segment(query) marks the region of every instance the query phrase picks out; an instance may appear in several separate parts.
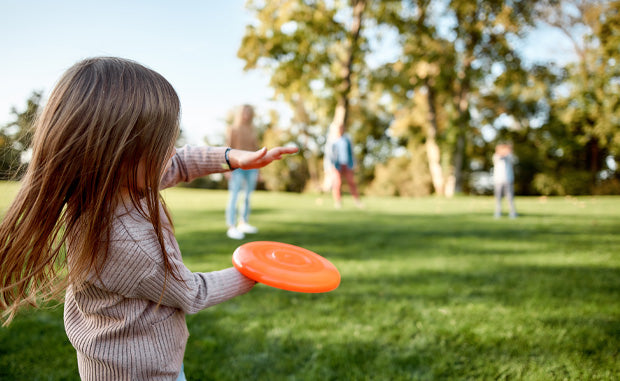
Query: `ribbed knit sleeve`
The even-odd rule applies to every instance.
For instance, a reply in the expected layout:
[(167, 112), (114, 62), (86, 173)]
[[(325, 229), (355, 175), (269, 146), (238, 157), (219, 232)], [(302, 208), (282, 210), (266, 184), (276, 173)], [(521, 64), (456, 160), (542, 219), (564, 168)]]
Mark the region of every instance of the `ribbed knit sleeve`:
[(204, 273), (190, 271), (183, 263), (178, 243), (170, 232), (165, 231), (165, 247), (171, 266), (176, 269), (177, 279), (166, 273), (162, 251), (152, 226), (149, 221), (134, 215), (119, 219), (120, 224), (115, 227), (115, 239), (101, 277), (107, 289), (130, 298), (142, 298), (171, 307), (180, 309), (187, 313), (195, 313), (205, 308), (222, 302), (249, 291), (255, 283), (232, 267), (224, 270)]
[(167, 169), (164, 173), (161, 180), (160, 189), (164, 189), (175, 185), (181, 182), (190, 182), (199, 177), (214, 173), (219, 173), (227, 171), (223, 166), (226, 163), (224, 155), (226, 147), (207, 147), (209, 146), (196, 147), (187, 145), (176, 150), (176, 154), (171, 158)]
[(184, 283), (169, 276), (164, 291), (164, 274), (160, 272), (155, 272), (141, 281), (137, 289), (137, 297), (158, 301), (161, 295), (161, 304), (180, 309), (189, 314), (196, 313), (203, 309), (220, 303), (247, 292), (254, 286), (255, 282), (244, 276), (234, 268), (206, 273), (192, 273), (184, 267), (179, 269)]

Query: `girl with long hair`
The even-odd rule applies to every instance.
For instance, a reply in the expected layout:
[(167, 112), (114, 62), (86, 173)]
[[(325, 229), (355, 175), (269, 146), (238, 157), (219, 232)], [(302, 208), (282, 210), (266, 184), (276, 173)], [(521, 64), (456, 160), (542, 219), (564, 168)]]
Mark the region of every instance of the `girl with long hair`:
[(161, 75), (133, 61), (111, 57), (97, 57), (78, 62), (61, 77), (35, 124), (32, 158), (17, 195), (0, 224), (0, 307), (7, 326), (23, 304), (39, 305), (64, 294), (64, 322), (68, 338), (76, 349), (80, 376), (86, 380), (175, 379), (182, 375), (182, 361), (188, 334), (184, 316), (250, 291), (255, 283), (232, 268), (206, 273), (193, 273), (183, 263), (167, 208), (160, 196), (159, 190), (215, 172), (224, 172), (233, 168), (259, 168), (298, 149), (278, 147), (251, 152), (221, 147), (195, 147), (173, 148), (179, 129), (180, 104), (175, 90)]

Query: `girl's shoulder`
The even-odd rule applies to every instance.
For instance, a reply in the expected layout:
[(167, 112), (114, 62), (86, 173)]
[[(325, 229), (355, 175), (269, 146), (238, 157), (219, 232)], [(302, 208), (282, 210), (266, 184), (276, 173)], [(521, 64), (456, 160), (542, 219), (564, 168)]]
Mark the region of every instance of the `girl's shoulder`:
[(150, 261), (161, 262), (161, 249), (154, 226), (147, 218), (137, 211), (133, 211), (116, 216), (113, 222), (110, 237), (110, 256), (120, 255), (125, 256), (124, 260)]
[(151, 222), (141, 214), (137, 212), (126, 213), (116, 216), (112, 225), (112, 237), (118, 239), (129, 236), (133, 237), (137, 241), (138, 241), (155, 233)]

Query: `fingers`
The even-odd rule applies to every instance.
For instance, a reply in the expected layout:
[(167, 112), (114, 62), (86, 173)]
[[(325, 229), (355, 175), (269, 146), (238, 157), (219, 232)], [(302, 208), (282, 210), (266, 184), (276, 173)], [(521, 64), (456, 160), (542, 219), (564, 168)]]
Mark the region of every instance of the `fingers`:
[(282, 155), (289, 154), (293, 154), (299, 151), (299, 147), (278, 147), (271, 149), (269, 152), (272, 156), (274, 160), (278, 160), (282, 158)]
[(281, 160), (283, 156), (284, 155), (289, 154), (293, 154), (299, 151), (299, 147), (277, 147), (271, 150), (270, 150), (268, 154), (270, 161)]
[(276, 148), (279, 149), (281, 155), (282, 154), (291, 154), (295, 153), (299, 151), (299, 148), (295, 146), (290, 146), (292, 147), (280, 147)]
[(256, 159), (259, 159), (263, 157), (267, 154), (268, 151), (266, 147), (264, 147), (257, 151), (258, 157), (257, 155)]
[(244, 152), (243, 156), (240, 157), (239, 164), (239, 168), (246, 169), (250, 169), (259, 168), (267, 165), (273, 161), (282, 159), (282, 156), (286, 154), (293, 154), (299, 151), (299, 147), (278, 147), (268, 150), (265, 146), (259, 150), (252, 152)]

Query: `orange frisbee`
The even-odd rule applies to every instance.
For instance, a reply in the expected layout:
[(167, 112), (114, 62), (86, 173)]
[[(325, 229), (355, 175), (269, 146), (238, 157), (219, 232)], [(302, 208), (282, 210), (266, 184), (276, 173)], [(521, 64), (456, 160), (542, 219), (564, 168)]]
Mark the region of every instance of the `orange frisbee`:
[(246, 276), (256, 281), (273, 287), (290, 291), (310, 293), (318, 293), (332, 291), (340, 285), (340, 274), (334, 265), (322, 256), (303, 248), (285, 243), (268, 241), (256, 241), (240, 245), (233, 254), (232, 261), (236, 269)]

